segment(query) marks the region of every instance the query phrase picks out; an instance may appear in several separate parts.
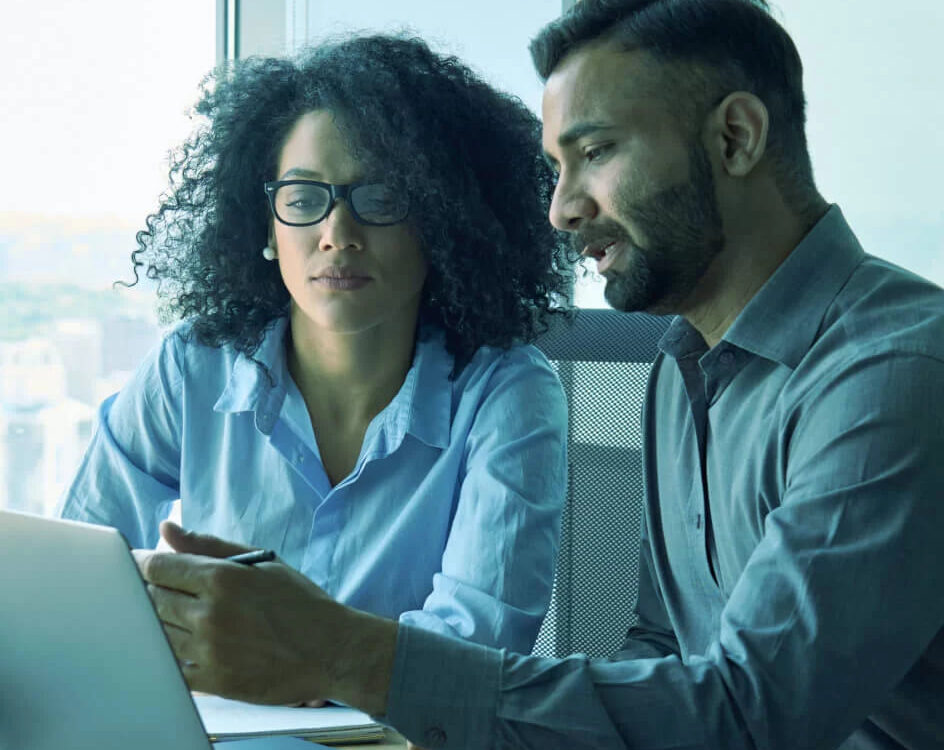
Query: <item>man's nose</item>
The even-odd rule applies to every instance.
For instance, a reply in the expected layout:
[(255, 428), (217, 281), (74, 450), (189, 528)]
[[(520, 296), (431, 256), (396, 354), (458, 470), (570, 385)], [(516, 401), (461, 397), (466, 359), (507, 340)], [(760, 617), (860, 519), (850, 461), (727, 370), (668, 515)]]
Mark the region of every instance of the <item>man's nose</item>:
[(553, 194), (549, 215), (550, 222), (557, 229), (568, 232), (575, 232), (579, 230), (584, 222), (595, 217), (598, 211), (597, 203), (586, 193), (582, 186), (562, 176), (558, 181)]

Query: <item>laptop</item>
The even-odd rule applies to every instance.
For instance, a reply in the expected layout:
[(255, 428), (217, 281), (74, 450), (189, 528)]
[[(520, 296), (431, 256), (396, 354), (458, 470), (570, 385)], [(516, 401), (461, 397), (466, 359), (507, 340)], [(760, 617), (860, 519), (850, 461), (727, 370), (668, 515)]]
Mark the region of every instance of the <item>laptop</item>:
[[(126, 542), (115, 528), (0, 510), (0, 750), (213, 750), (198, 713)], [(232, 742), (216, 745), (223, 748), (254, 747), (319, 747), (296, 739), (283, 738), (269, 745)]]

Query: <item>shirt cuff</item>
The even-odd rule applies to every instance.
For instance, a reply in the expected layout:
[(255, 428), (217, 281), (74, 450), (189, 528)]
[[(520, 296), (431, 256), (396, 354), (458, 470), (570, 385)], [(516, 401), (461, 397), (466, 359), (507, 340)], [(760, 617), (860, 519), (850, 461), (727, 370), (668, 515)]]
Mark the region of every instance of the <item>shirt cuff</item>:
[(387, 714), (377, 719), (393, 727), (411, 741), (429, 750), (465, 747), (489, 747), (494, 735), (503, 652), (402, 623), (399, 625), (394, 664), (387, 703)]

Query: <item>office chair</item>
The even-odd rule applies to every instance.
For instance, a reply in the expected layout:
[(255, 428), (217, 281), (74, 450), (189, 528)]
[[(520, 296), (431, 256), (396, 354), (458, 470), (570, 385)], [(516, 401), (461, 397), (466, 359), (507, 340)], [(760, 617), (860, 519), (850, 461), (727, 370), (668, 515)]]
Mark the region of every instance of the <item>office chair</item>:
[(596, 657), (609, 655), (617, 650), (627, 630), (635, 621), (638, 557), (644, 491), (641, 458), (641, 411), (651, 364), (657, 352), (657, 342), (672, 319), (637, 313), (623, 313), (608, 309), (580, 309), (572, 321), (558, 320), (535, 342), (556, 368), (567, 396), (569, 416), (568, 457), (569, 471), (568, 490), (562, 521), (562, 536), (551, 603), (532, 653), (537, 655), (558, 657), (581, 652)]

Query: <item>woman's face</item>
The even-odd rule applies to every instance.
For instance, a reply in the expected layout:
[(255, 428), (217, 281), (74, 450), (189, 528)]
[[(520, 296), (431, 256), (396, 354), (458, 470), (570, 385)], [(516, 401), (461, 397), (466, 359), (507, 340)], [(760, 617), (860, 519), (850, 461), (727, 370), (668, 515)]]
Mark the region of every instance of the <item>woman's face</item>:
[[(292, 322), (294, 335), (305, 335), (300, 326), (316, 336), (321, 331), (354, 334), (387, 324), (415, 326), (427, 270), (427, 264), (414, 229), (406, 222), (385, 226), (370, 226), (356, 222), (346, 199), (338, 199), (325, 218), (316, 224), (300, 227), (285, 225), (273, 216), (269, 243), (277, 252), (281, 275), (293, 301)], [(340, 185), (362, 182), (367, 176), (364, 165), (355, 159), (328, 110), (315, 110), (300, 117), (289, 133), (280, 153), (277, 179), (303, 179)]]

